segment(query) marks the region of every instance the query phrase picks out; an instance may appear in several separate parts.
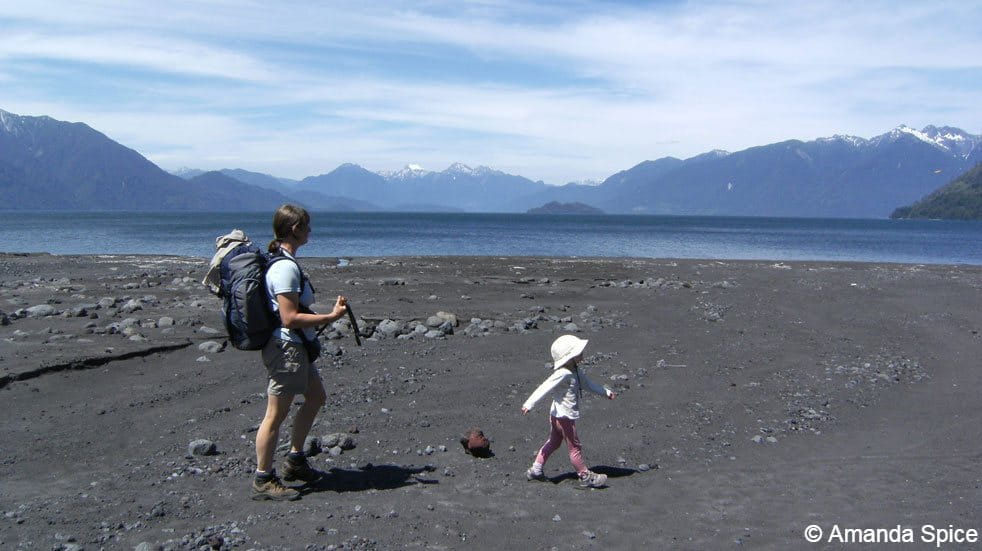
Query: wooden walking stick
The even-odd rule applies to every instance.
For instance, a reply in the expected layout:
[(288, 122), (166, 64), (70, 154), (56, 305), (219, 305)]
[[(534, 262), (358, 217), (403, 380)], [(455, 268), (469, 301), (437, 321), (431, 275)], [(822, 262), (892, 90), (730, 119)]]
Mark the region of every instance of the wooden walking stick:
[(349, 305), (346, 305), (346, 308), (349, 320), (353, 330), (355, 339), (358, 346), (361, 346), (360, 334), (360, 330), (353, 312)]
[[(362, 345), (360, 338), (360, 330), (356, 320), (356, 318), (350, 306), (350, 304), (346, 304), (346, 309), (349, 321), (354, 333), (355, 340), (358, 346)], [(331, 324), (326, 324), (318, 330), (316, 335), (319, 337), (327, 328)]]

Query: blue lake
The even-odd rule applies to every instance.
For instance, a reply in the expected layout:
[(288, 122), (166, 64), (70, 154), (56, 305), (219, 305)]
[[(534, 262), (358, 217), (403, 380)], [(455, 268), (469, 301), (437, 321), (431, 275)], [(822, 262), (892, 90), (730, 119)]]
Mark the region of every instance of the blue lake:
[[(674, 216), (557, 216), (514, 214), (404, 213), (316, 213), (312, 213), (313, 231), (310, 243), (301, 251), (304, 256), (347, 257), (428, 255), (629, 257), (784, 260), (823, 260), (982, 265), (982, 222), (903, 220), (816, 219)], [(255, 242), (265, 245), (271, 238), (271, 213), (131, 213), (1, 212), (0, 252), (47, 252), (57, 254), (99, 254), (140, 253), (211, 257), (215, 237), (236, 228), (244, 230)]]

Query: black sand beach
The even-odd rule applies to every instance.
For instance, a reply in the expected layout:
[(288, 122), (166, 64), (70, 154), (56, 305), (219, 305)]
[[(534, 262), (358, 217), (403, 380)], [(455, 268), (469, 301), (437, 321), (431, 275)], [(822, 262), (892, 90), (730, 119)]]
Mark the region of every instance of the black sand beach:
[[(265, 378), (258, 354), (225, 347), (218, 300), (201, 285), (206, 259), (144, 256), (68, 256), (0, 254), (0, 382), (5, 414), (0, 430), (0, 549), (396, 549), (641, 549), (775, 549), (851, 547), (827, 538), (834, 528), (912, 528), (917, 542), (903, 548), (936, 548), (922, 539), (922, 526), (982, 530), (982, 267), (806, 262), (441, 257), (359, 258), (340, 268), (336, 259), (302, 259), (323, 304), (342, 292), (374, 336), (358, 348), (346, 327), (332, 333), (319, 364), (330, 397), (311, 436), (349, 436), (355, 447), (325, 449), (311, 463), (329, 474), (294, 503), (252, 502), (249, 497), (256, 428), (265, 409)], [(549, 483), (526, 482), (524, 472), (547, 433), (548, 403), (522, 417), (520, 404), (546, 375), (550, 341), (566, 331), (588, 339), (586, 371), (621, 394), (613, 402), (590, 395), (578, 426), (588, 465), (610, 476), (609, 489), (578, 490), (564, 448), (545, 465)], [(464, 454), (457, 438), (474, 425), (491, 437), (494, 456), (483, 460)], [(458, 324), (444, 337), (413, 327), (440, 312)], [(189, 444), (203, 438), (216, 444), (213, 455), (190, 455)], [(807, 544), (803, 533), (810, 524), (823, 528), (821, 544)], [(942, 549), (978, 548), (949, 542)]]

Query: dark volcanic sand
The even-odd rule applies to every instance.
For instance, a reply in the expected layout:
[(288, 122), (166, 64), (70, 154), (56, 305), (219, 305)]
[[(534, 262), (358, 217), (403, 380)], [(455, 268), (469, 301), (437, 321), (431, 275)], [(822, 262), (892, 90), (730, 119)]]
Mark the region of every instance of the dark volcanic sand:
[[(0, 308), (10, 323), (0, 327), (0, 385), (5, 421), (0, 428), (0, 549), (181, 549), (213, 543), (228, 548), (640, 549), (805, 548), (804, 527), (879, 528), (937, 526), (980, 529), (982, 494), (982, 368), (982, 267), (839, 264), (835, 263), (514, 258), (361, 258), (339, 269), (335, 259), (304, 259), (323, 304), (343, 292), (369, 327), (385, 319), (423, 322), (439, 311), (455, 313), (461, 324), (446, 338), (369, 339), (358, 349), (350, 335), (327, 342), (344, 353), (319, 361), (330, 397), (311, 436), (350, 431), (357, 447), (335, 456), (325, 451), (311, 461), (330, 474), (295, 503), (252, 502), (248, 488), (254, 463), (254, 429), (264, 412), (264, 374), (257, 352), (201, 352), (203, 341), (223, 342), (217, 301), (199, 283), (207, 261), (179, 257), (0, 255)], [(548, 403), (522, 417), (519, 405), (547, 374), (548, 346), (570, 321), (588, 338), (587, 373), (621, 393), (614, 402), (590, 395), (578, 426), (589, 466), (610, 475), (609, 489), (577, 490), (564, 446), (545, 466), (551, 483), (527, 483), (523, 473), (547, 433)], [(457, 440), (472, 425), (490, 436), (495, 456), (484, 460), (465, 455)], [(188, 457), (188, 442), (204, 438), (217, 444), (218, 455)], [(21, 308), (51, 304), (54, 315), (19, 318)], [(134, 337), (105, 330), (129, 317)], [(468, 330), (472, 317), (486, 320), (490, 331)], [(166, 315), (176, 323), (154, 327)]]

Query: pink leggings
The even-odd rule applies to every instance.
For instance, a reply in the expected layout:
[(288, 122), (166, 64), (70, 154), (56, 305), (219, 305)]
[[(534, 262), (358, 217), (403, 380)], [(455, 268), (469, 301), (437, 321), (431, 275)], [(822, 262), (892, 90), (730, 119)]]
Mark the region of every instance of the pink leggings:
[(588, 470), (582, 458), (581, 445), (576, 432), (575, 420), (550, 416), (551, 433), (549, 438), (541, 448), (536, 457), (535, 462), (544, 465), (548, 458), (561, 444), (565, 438), (569, 449), (570, 460), (578, 475)]

